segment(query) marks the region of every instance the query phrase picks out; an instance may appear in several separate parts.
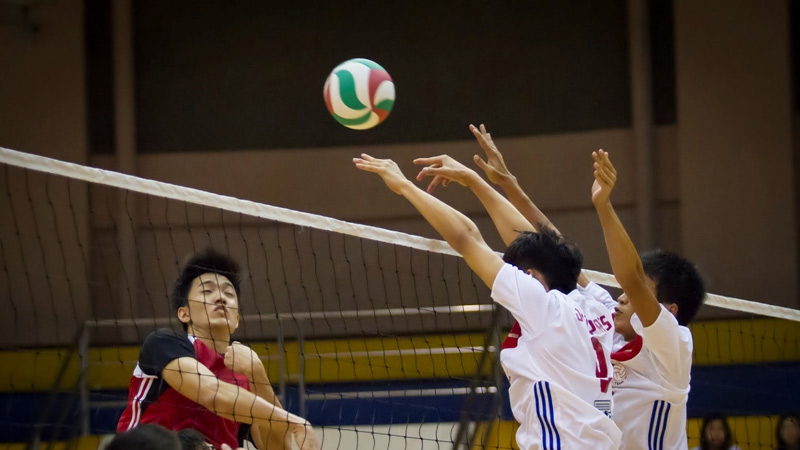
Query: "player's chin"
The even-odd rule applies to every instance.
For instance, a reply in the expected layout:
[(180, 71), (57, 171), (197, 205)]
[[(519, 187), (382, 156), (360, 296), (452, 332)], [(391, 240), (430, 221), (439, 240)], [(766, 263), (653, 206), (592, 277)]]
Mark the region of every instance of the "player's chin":
[(614, 325), (616, 332), (620, 333), (630, 328), (631, 327), (630, 322), (630, 317), (619, 313), (614, 315)]

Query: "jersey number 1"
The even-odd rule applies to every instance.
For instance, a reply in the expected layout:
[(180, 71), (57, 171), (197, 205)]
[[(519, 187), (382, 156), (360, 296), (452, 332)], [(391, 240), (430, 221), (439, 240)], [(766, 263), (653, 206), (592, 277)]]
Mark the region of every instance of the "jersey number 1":
[(591, 341), (597, 357), (596, 374), (596, 378), (600, 379), (600, 384), (601, 392), (607, 393), (612, 379), (608, 375), (608, 367), (606, 363), (606, 359), (603, 347), (597, 338), (591, 336)]

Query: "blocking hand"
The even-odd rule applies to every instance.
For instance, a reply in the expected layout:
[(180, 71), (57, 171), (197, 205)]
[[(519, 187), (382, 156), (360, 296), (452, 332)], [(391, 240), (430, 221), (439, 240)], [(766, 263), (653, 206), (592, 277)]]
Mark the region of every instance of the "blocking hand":
[(420, 180), (426, 177), (434, 177), (427, 189), (427, 193), (432, 193), (436, 186), (440, 185), (445, 186), (450, 182), (454, 181), (462, 185), (466, 185), (469, 177), (475, 173), (448, 155), (440, 155), (435, 157), (419, 158), (415, 159), (413, 163), (419, 165), (427, 165), (419, 173), (415, 179)]
[(617, 172), (610, 160), (608, 153), (601, 149), (592, 153), (595, 180), (592, 187), (592, 201), (596, 205), (608, 202), (611, 193), (614, 187), (617, 177)]
[(505, 163), (502, 155), (499, 151), (491, 138), (491, 134), (487, 132), (485, 127), (482, 123), (479, 129), (471, 124), (469, 128), (486, 154), (486, 162), (478, 155), (474, 155), (473, 159), (478, 166), (484, 171), (487, 177), (492, 183), (501, 184), (513, 178)]
[(367, 154), (362, 153), (360, 158), (353, 158), (353, 162), (358, 169), (378, 174), (389, 188), (394, 192), (401, 195), (401, 189), (408, 181), (402, 173), (396, 163), (390, 159), (381, 159), (375, 158)]

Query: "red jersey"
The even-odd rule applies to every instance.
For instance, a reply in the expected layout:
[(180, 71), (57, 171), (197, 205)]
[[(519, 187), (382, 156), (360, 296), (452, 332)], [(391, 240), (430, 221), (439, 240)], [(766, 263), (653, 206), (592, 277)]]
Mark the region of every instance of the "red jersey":
[(154, 423), (171, 430), (194, 429), (205, 435), (210, 443), (218, 448), (223, 442), (234, 448), (238, 448), (239, 423), (218, 416), (201, 405), (175, 391), (161, 377), (162, 371), (167, 364), (175, 359), (183, 357), (191, 357), (207, 367), (220, 380), (237, 385), (249, 390), (249, 383), (244, 375), (233, 372), (225, 366), (223, 356), (192, 336), (169, 329), (159, 329), (148, 336), (143, 343), (138, 362), (131, 379), (128, 404), (118, 423), (117, 432), (124, 432), (144, 423)]

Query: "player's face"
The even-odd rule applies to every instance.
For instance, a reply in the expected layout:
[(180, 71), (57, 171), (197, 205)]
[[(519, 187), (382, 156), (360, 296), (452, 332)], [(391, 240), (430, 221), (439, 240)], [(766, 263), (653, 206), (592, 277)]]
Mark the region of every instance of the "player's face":
[[(635, 331), (631, 325), (630, 320), (633, 314), (633, 310), (628, 299), (626, 294), (624, 292), (618, 299), (618, 303), (614, 313), (614, 317), (615, 331), (623, 336), (628, 341), (634, 339), (636, 335)], [(647, 278), (646, 283), (648, 288), (655, 296), (655, 283), (649, 278)]]
[(189, 313), (192, 328), (196, 330), (213, 331), (211, 330), (226, 331), (228, 335), (232, 334), (238, 326), (239, 319), (238, 306), (238, 298), (235, 290), (228, 278), (222, 275), (211, 273), (206, 273), (193, 280), (188, 297)]

